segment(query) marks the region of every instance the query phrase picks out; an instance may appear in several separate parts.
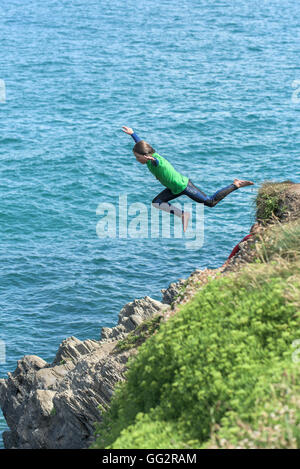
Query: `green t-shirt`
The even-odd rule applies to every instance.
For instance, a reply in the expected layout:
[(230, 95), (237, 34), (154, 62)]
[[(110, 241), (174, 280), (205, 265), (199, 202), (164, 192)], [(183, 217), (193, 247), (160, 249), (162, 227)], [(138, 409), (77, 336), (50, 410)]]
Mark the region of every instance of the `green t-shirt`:
[(153, 165), (152, 161), (147, 161), (147, 167), (151, 172), (161, 183), (163, 185), (170, 189), (173, 194), (178, 194), (184, 190), (187, 186), (188, 182), (188, 177), (184, 176), (175, 170), (171, 164), (164, 158), (157, 153), (154, 153), (152, 156), (156, 158), (159, 162), (158, 166)]

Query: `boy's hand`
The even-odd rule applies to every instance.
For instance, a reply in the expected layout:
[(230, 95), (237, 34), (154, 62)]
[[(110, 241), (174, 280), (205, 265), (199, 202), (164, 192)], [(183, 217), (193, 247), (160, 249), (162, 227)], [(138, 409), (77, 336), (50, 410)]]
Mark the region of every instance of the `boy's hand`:
[(122, 129), (126, 134), (131, 135), (134, 133), (133, 129), (125, 126), (122, 126)]
[(154, 160), (155, 159), (151, 156), (139, 154), (135, 153), (136, 158), (140, 163), (145, 164), (150, 160)]

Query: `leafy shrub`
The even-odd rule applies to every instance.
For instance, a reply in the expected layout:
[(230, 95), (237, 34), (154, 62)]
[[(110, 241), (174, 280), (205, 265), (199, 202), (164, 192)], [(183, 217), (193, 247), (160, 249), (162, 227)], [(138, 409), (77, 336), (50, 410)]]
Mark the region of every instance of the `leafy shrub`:
[(300, 448), (300, 369), (299, 364), (294, 364), (289, 360), (285, 365), (282, 373), (283, 366), (281, 362), (277, 369), (272, 365), (272, 373), (276, 374), (279, 382), (272, 386), (271, 393), (267, 393), (264, 397), (257, 402), (254, 410), (255, 414), (254, 423), (251, 425), (240, 420), (237, 414), (232, 415), (219, 425), (214, 425), (210, 440), (205, 446), (205, 448), (214, 449), (222, 448), (230, 449), (234, 448), (243, 449), (282, 449), (286, 448), (295, 449)]
[[(110, 409), (105, 414), (103, 423), (98, 425), (96, 430), (97, 438), (93, 448), (170, 448), (201, 447), (209, 440), (213, 426), (218, 425), (231, 430), (237, 427), (236, 420), (252, 428), (257, 420), (258, 402), (272, 401), (273, 385), (279, 385), (287, 363), (291, 363), (292, 342), (299, 337), (299, 306), (296, 294), (299, 290), (299, 265), (290, 272), (286, 269), (281, 273), (280, 266), (255, 264), (241, 273), (212, 280), (188, 303), (141, 346), (136, 357), (131, 359), (126, 381), (118, 386)], [(287, 295), (286, 284), (291, 287)]]

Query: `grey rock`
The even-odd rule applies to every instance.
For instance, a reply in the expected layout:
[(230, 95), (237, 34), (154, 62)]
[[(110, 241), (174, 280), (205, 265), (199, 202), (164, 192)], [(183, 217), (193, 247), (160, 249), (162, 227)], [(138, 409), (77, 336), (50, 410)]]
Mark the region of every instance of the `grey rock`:
[(153, 315), (164, 311), (168, 306), (149, 297), (132, 301), (124, 306), (119, 314), (118, 326), (111, 328), (102, 328), (102, 341), (87, 340), (81, 341), (74, 337), (69, 337), (62, 342), (51, 365), (35, 355), (25, 356), (18, 362), (16, 370), (12, 373), (8, 373), (8, 379), (0, 379), (0, 405), (10, 430), (3, 433), (4, 448), (30, 449), (65, 449), (88, 448), (94, 437), (94, 423), (102, 420), (99, 405), (108, 408), (116, 384), (124, 380), (128, 358), (136, 353), (135, 349), (115, 351), (117, 340), (123, 337)]
[[(76, 364), (73, 354), (71, 359), (60, 365), (56, 365), (56, 360), (50, 365), (38, 357), (26, 356), (18, 361), (18, 365), (14, 373), (10, 373), (7, 380), (2, 379), (0, 383), (1, 406), (10, 431), (3, 434), (4, 443), (6, 448), (58, 449), (69, 448), (84, 448), (88, 447), (93, 437), (94, 428), (93, 423), (102, 419), (98, 408), (99, 404), (108, 407), (116, 383), (123, 380), (128, 358), (135, 351), (128, 351), (117, 354), (113, 352), (115, 343), (98, 343), (88, 354), (86, 350), (92, 344), (78, 341), (75, 337), (62, 343), (59, 349), (59, 357), (68, 355), (70, 351), (70, 343), (76, 343), (77, 357)], [(79, 355), (78, 350), (82, 350), (83, 354)]]
[(133, 330), (144, 321), (155, 315), (153, 314), (161, 313), (167, 309), (167, 306), (161, 302), (147, 296), (141, 299), (137, 299), (125, 305), (121, 310), (118, 317), (118, 325), (112, 328), (103, 327), (101, 333), (101, 341), (114, 340), (121, 340), (125, 335)]
[(83, 342), (75, 337), (71, 336), (63, 341), (59, 348), (52, 365), (56, 365), (70, 361), (76, 363), (81, 356), (90, 353), (100, 347), (99, 342), (92, 340), (86, 340)]
[(178, 294), (180, 290), (183, 286), (185, 282), (185, 280), (184, 279), (180, 279), (176, 282), (171, 283), (167, 289), (162, 289), (161, 291), (163, 296), (162, 301), (162, 303), (166, 304), (171, 305), (175, 298)]

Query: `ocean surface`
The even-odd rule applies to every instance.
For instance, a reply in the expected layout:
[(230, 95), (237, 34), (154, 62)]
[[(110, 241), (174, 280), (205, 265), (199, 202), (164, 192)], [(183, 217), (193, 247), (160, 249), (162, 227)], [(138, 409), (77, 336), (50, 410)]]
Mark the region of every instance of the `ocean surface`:
[[(7, 100), (0, 102), (0, 213), (1, 233), (0, 258), (0, 377), (4, 378), (16, 368), (17, 360), (27, 354), (35, 354), (51, 362), (61, 341), (71, 335), (81, 339), (99, 339), (102, 326), (114, 326), (123, 304), (147, 295), (161, 300), (160, 290), (179, 278), (186, 278), (194, 269), (214, 268), (223, 264), (235, 244), (246, 235), (255, 219), (255, 199), (258, 187), (265, 180), (290, 180), (300, 182), (300, 77), (299, 30), (300, 4), (298, 0), (183, 0), (176, 2), (165, 0), (73, 0), (34, 0), (30, 2), (0, 0), (0, 79), (5, 82)], [(123, 125), (131, 127), (209, 196), (238, 177), (253, 180), (255, 185), (234, 192), (213, 208), (204, 207), (204, 241), (202, 246), (187, 249), (185, 237), (161, 235), (155, 238), (137, 223), (135, 209), (140, 209), (153, 229), (157, 225), (150, 218), (151, 201), (163, 188), (146, 167), (136, 161), (132, 153), (133, 139), (120, 130)], [(119, 196), (127, 199), (129, 234), (119, 234)], [(107, 232), (104, 238), (100, 227), (107, 213)], [(8, 428), (1, 413), (0, 432)], [(190, 202), (185, 196), (177, 203)]]

